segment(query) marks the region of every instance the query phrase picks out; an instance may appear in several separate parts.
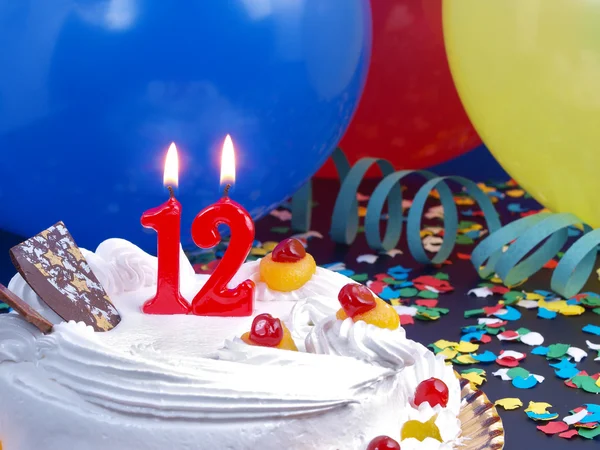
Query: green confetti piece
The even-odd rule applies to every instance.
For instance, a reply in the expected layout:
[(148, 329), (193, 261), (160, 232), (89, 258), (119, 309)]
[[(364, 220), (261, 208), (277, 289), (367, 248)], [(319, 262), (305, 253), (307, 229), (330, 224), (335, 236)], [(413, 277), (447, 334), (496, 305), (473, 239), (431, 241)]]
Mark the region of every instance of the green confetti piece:
[(471, 368), (463, 370), (460, 373), (462, 374), (475, 373), (479, 375), (483, 375), (485, 374), (485, 370), (480, 368)]
[(418, 297), (426, 299), (437, 299), (439, 296), (440, 295), (436, 292), (435, 292), (428, 290), (422, 290), (418, 292)]
[(498, 328), (486, 327), (486, 333), (492, 335), (497, 335), (500, 333), (505, 331), (505, 328), (503, 327)]
[(599, 394), (600, 392), (600, 387), (596, 385), (596, 380), (589, 376), (587, 377), (583, 376), (582, 375), (580, 384), (578, 387), (582, 389), (587, 392), (594, 394)]
[(589, 439), (593, 439), (598, 436), (600, 436), (600, 426), (596, 426), (598, 427), (592, 429), (584, 428), (579, 428), (578, 431), (579, 435), (584, 438)]
[(465, 229), (469, 229), (473, 227), (475, 225), (477, 225), (477, 223), (472, 221), (469, 221), (463, 220), (459, 222), (458, 227), (459, 230)]
[(596, 306), (600, 307), (600, 298), (598, 297), (593, 297), (589, 296), (591, 297), (585, 297), (580, 300), (581, 304), (588, 307), (596, 307)]
[(406, 283), (406, 281), (401, 280), (397, 280), (394, 278), (388, 277), (390, 278), (386, 278), (382, 279), (383, 282), (389, 285), (393, 286), (400, 285)]
[(516, 330), (516, 332), (521, 336), (525, 335), (531, 332), (532, 331), (526, 328), (523, 327)]
[(515, 291), (509, 291), (503, 295), (503, 299), (508, 302), (513, 302), (518, 301), (525, 298), (525, 294), (521, 292)]
[(440, 314), (445, 315), (449, 313), (449, 309), (448, 308), (434, 307), (433, 308), (429, 308), (430, 310), (438, 312)]
[(434, 277), (441, 280), (449, 280), (449, 276), (447, 273), (441, 272), (439, 272), (435, 274)]
[(483, 309), (473, 309), (471, 310), (466, 310), (464, 313), (464, 318), (469, 318), (471, 317), (485, 314), (485, 310)]
[(527, 369), (520, 367), (515, 367), (509, 369), (506, 374), (508, 376), (512, 379), (519, 377), (526, 379), (529, 377), (530, 373)]
[(399, 290), (399, 293), (400, 297), (408, 298), (409, 297), (413, 297), (417, 295), (419, 291), (415, 288), (403, 288)]
[(597, 314), (600, 315), (600, 308), (596, 308), (592, 310), (592, 312)]
[(434, 353), (435, 354), (436, 354), (444, 350), (438, 347), (434, 344), (429, 344), (427, 347), (431, 348)]
[(9, 305), (8, 305), (4, 303), (0, 302), (0, 309), (8, 309), (10, 308)]
[(486, 287), (491, 289), (492, 288), (498, 285), (491, 283), (487, 283), (483, 282), (478, 284), (478, 287)]
[(364, 226), (359, 226), (357, 230), (357, 233), (364, 233), (365, 231), (365, 230)]
[(360, 274), (354, 274), (349, 277), (355, 281), (359, 282), (363, 282), (368, 280), (368, 276), (366, 273), (362, 273)]
[(289, 232), (290, 230), (290, 228), (289, 227), (279, 226), (277, 227), (272, 227), (270, 231), (273, 233), (280, 234), (285, 234)]
[(470, 237), (466, 235), (462, 234), (458, 234), (456, 238), (456, 244), (463, 245), (469, 245), (474, 243), (474, 240)]
[(557, 344), (553, 344), (549, 346), (549, 349), (547, 355), (546, 354), (547, 359), (559, 359), (563, 357), (567, 352), (569, 350), (570, 346), (569, 344), (563, 344), (559, 343)]

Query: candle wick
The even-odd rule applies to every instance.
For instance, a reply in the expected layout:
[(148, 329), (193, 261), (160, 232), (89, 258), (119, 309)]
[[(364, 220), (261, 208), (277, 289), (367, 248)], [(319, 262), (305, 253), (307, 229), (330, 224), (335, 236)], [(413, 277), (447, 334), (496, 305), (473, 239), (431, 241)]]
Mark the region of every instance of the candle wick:
[(174, 198), (174, 192), (172, 186), (167, 186), (168, 192), (169, 190), (170, 198)]
[(229, 195), (229, 191), (231, 187), (231, 184), (227, 184), (224, 189), (224, 197), (228, 197)]

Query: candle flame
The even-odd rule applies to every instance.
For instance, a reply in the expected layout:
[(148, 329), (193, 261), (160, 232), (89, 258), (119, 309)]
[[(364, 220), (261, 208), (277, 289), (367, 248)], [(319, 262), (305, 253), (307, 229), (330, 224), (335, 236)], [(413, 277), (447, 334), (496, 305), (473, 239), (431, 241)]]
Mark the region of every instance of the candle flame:
[(164, 186), (170, 186), (176, 188), (178, 187), (179, 173), (179, 163), (177, 149), (175, 143), (171, 143), (167, 153), (165, 161), (164, 170), (163, 182)]
[(231, 138), (228, 133), (224, 141), (221, 159), (221, 163), (220, 184), (229, 184), (234, 185), (236, 176), (235, 159), (235, 155), (233, 143)]

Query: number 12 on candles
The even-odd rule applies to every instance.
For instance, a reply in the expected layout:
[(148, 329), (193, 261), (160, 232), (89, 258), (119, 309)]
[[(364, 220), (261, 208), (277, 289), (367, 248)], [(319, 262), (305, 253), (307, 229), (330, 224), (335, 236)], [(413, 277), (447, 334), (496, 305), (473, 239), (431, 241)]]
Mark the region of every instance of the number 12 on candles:
[(217, 227), (222, 224), (229, 226), (231, 234), (230, 243), (223, 257), (209, 279), (194, 298), (191, 307), (190, 314), (210, 316), (248, 316), (252, 314), (253, 308), (255, 286), (252, 280), (247, 280), (230, 290), (227, 285), (244, 262), (251, 249), (255, 234), (254, 224), (248, 212), (240, 205), (229, 198), (228, 193), (231, 184), (235, 182), (235, 159), (232, 139), (227, 135), (223, 147), (221, 163), (221, 184), (227, 183), (223, 198), (214, 204), (209, 206), (200, 212), (193, 221), (191, 233), (194, 241), (200, 248), (210, 248), (215, 246), (222, 240)]

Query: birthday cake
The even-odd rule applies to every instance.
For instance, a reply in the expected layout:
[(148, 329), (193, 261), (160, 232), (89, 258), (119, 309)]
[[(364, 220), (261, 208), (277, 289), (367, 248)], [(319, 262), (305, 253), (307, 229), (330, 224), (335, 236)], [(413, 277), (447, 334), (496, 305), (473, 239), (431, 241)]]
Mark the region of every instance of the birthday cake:
[[(51, 255), (61, 260), (47, 262), (33, 246), (27, 250), (43, 262), (30, 261), (31, 268), (50, 276), (55, 267), (82, 272), (65, 284), (53, 281), (53, 285), (73, 302), (103, 289), (88, 306), (91, 322), (64, 319), (67, 314), (55, 306), (56, 298), (42, 300), (24, 270), (10, 281), (6, 295), (21, 303), (18, 311), (0, 316), (0, 447), (4, 450), (104, 450), (279, 449), (408, 450), (450, 450), (460, 445), (461, 431), (458, 416), (461, 403), (459, 383), (451, 367), (420, 344), (408, 339), (394, 309), (365, 287), (340, 274), (316, 266), (308, 253), (289, 240), (260, 261), (245, 263), (228, 285), (231, 289), (248, 278), (256, 284), (253, 313), (250, 317), (143, 314), (142, 307), (157, 291), (157, 259), (125, 240), (111, 239), (102, 243), (95, 252), (79, 249)], [(196, 273), (181, 251), (180, 282), (182, 296), (189, 302), (210, 277)], [(103, 298), (109, 303), (100, 308), (95, 302)]]

